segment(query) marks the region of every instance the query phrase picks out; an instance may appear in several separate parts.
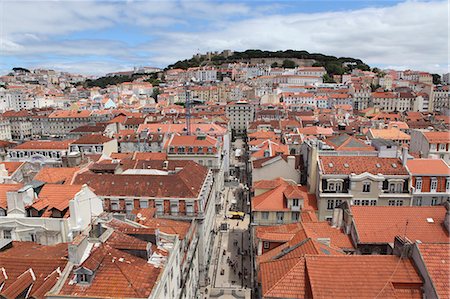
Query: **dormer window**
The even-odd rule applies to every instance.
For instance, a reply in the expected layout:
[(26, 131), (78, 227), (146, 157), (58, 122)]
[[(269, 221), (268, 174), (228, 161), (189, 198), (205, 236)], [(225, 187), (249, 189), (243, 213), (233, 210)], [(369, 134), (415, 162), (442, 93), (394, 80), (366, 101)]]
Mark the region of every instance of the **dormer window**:
[(299, 205), (299, 199), (293, 199), (293, 203), (291, 204), (295, 207), (298, 207)]
[(420, 192), (422, 188), (422, 178), (418, 177), (416, 180), (416, 185), (415, 187), (418, 192)]
[(437, 179), (436, 177), (432, 177), (431, 180), (431, 187), (430, 185), (431, 192), (436, 192), (437, 188)]

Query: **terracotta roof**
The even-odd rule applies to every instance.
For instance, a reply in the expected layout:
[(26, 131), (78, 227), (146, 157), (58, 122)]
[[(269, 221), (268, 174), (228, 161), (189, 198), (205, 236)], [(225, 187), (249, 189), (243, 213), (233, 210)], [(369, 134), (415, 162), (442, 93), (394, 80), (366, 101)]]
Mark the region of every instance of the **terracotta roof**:
[(47, 183), (54, 184), (70, 184), (71, 181), (75, 174), (80, 168), (74, 167), (71, 168), (67, 167), (54, 167), (56, 168), (48, 167), (43, 167), (33, 179), (36, 180)]
[(271, 190), (270, 190), (252, 198), (252, 211), (289, 211), (287, 199), (297, 198), (303, 200), (303, 209), (308, 209), (317, 210), (317, 201), (315, 195), (307, 193), (306, 187), (302, 186), (298, 186), (291, 182), (283, 181), (280, 185)]
[(147, 175), (103, 174), (81, 173), (76, 176), (73, 184), (86, 184), (94, 189), (96, 194), (103, 196), (124, 196), (159, 197), (186, 198), (197, 197), (203, 184), (208, 171), (206, 168), (190, 160), (184, 168), (175, 174), (163, 175)]
[(3, 164), (8, 173), (8, 176), (11, 176), (18, 168), (24, 164), (24, 162), (1, 162), (0, 164)]
[(320, 222), (303, 222), (302, 225), (304, 229), (307, 236), (316, 240), (319, 238), (329, 238), (332, 246), (340, 248), (346, 250), (350, 250), (354, 249), (354, 246), (349, 235), (346, 234), (339, 228), (332, 227), (327, 221), (322, 221)]
[(54, 141), (27, 141), (14, 147), (13, 149), (16, 150), (20, 149), (21, 150), (67, 150), (69, 149), (69, 145), (75, 141), (74, 139), (68, 139), (70, 140)]
[(51, 113), (48, 117), (51, 118), (86, 118), (90, 116), (91, 115), (91, 111), (85, 110), (78, 111), (74, 110), (59, 110)]
[(135, 160), (167, 160), (167, 153), (161, 153), (139, 152), (135, 152), (133, 158)]
[[(421, 288), (423, 283), (412, 262), (408, 259), (401, 259), (396, 256), (371, 255), (367, 256), (352, 255), (348, 256), (330, 255), (322, 255), (318, 256), (307, 256), (305, 259), (308, 278), (310, 283), (312, 296), (316, 298), (399, 298), (422, 298)], [(405, 284), (409, 287), (405, 291)]]
[(386, 175), (409, 175), (406, 169), (398, 158), (388, 158), (364, 156), (320, 156), (319, 161), (323, 174), (344, 174), (349, 175), (353, 173), (360, 174), (367, 172), (375, 175), (379, 173)]
[(128, 235), (122, 232), (115, 230), (109, 237), (105, 243), (109, 245), (113, 248), (121, 250), (135, 250), (146, 251), (147, 249), (148, 244), (147, 242), (137, 238)]
[(150, 264), (145, 260), (115, 249), (108, 245), (104, 244), (93, 250), (81, 266), (95, 271), (92, 282), (88, 285), (82, 284), (70, 283), (70, 279), (67, 279), (58, 295), (67, 296), (109, 298), (113, 297), (130, 298), (146, 298), (150, 295), (162, 269), (154, 266)]
[(450, 273), (449, 269), (450, 263), (450, 243), (440, 243), (432, 244), (422, 243), (417, 245), (419, 249), (421, 257), (424, 262), (426, 269), (432, 281), (433, 286), (436, 291), (439, 298), (450, 298)]
[(86, 135), (81, 137), (77, 140), (72, 143), (73, 144), (102, 144), (110, 141), (114, 139), (107, 137), (100, 134), (92, 134), (90, 135)]
[(49, 184), (45, 184), (42, 188), (38, 196), (38, 199), (31, 204), (31, 208), (32, 207), (40, 211), (45, 208), (48, 211), (54, 208), (55, 209), (61, 212), (69, 208), (69, 201), (73, 199), (78, 192), (82, 189), (82, 185), (69, 185)]
[(450, 143), (450, 132), (446, 131), (442, 132), (423, 132), (423, 134), (429, 143)]
[(440, 159), (411, 159), (407, 161), (407, 166), (410, 171), (413, 175), (435, 175), (450, 176), (450, 165), (446, 164), (444, 160)]
[(263, 141), (258, 145), (257, 146), (257, 150), (251, 153), (252, 158), (259, 158), (266, 157), (266, 152), (268, 152), (268, 156), (284, 155), (288, 155), (289, 153), (289, 149), (287, 145), (279, 143), (274, 142), (269, 139), (264, 141)]
[(333, 134), (333, 129), (331, 128), (327, 128), (316, 126), (308, 126), (310, 127), (299, 128), (298, 131), (300, 134), (307, 135), (313, 135), (317, 136), (319, 135), (328, 136), (332, 136)]
[(134, 210), (133, 213), (137, 215), (137, 214), (141, 214), (141, 218), (137, 217), (135, 221), (145, 226), (154, 230), (158, 229), (162, 232), (167, 234), (178, 235), (180, 239), (184, 239), (191, 226), (190, 222), (183, 221), (179, 220), (175, 220), (159, 218), (154, 218), (151, 214), (155, 212), (155, 209), (151, 209), (147, 208), (148, 209), (142, 209)]
[(24, 185), (20, 184), (0, 184), (0, 208), (6, 210), (7, 208), (7, 192), (14, 191), (18, 191)]
[(393, 243), (396, 235), (406, 235), (410, 240), (415, 241), (419, 240), (422, 242), (449, 242), (449, 235), (443, 225), (446, 212), (446, 207), (442, 206), (351, 206), (351, 211), (359, 239), (359, 243)]
[(399, 140), (409, 140), (411, 139), (410, 135), (407, 134), (394, 127), (387, 129), (369, 129), (368, 133), (366, 134), (370, 134), (374, 139), (381, 138), (379, 139)]
[(54, 285), (49, 281), (45, 282), (58, 267), (62, 272), (67, 262), (67, 243), (62, 243), (52, 246), (45, 246), (30, 242), (13, 242), (13, 247), (0, 252), (0, 269), (3, 268), (7, 277), (1, 290), (0, 295), (10, 298), (15, 298), (17, 293), (25, 291), (30, 278), (32, 279), (30, 269), (35, 277), (34, 285), (29, 295), (31, 297), (40, 298), (43, 290), (47, 291)]

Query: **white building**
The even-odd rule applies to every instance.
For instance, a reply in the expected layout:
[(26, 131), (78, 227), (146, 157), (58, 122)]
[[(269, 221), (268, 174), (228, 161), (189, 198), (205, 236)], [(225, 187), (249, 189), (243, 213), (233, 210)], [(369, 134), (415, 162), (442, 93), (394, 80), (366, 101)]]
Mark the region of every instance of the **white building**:
[(226, 106), (226, 115), (230, 120), (230, 126), (232, 130), (234, 130), (235, 134), (239, 135), (245, 133), (250, 123), (254, 122), (255, 116), (255, 110), (253, 105), (245, 101), (239, 101), (234, 104), (230, 104)]

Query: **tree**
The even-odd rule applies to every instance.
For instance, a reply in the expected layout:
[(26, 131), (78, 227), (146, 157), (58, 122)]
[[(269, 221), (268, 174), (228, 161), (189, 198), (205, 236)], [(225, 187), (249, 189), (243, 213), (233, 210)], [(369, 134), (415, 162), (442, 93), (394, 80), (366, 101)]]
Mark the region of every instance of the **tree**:
[(336, 83), (332, 77), (329, 76), (331, 75), (325, 74), (324, 74), (322, 78), (323, 78), (323, 82), (326, 83)]
[(286, 58), (283, 62), (282, 67), (285, 68), (295, 68), (296, 66), (295, 62), (291, 60), (287, 59)]
[(278, 67), (278, 63), (276, 62), (275, 62), (271, 64), (271, 67), (274, 68)]
[(433, 82), (433, 84), (437, 85), (442, 84), (441, 77), (439, 74), (432, 74)]
[(156, 87), (154, 88), (153, 89), (152, 97), (156, 100), (154, 101), (157, 101), (157, 98), (160, 93), (161, 93), (159, 88), (158, 87)]
[(371, 84), (371, 91), (374, 92), (379, 88), (382, 87), (378, 84), (374, 85), (376, 84)]

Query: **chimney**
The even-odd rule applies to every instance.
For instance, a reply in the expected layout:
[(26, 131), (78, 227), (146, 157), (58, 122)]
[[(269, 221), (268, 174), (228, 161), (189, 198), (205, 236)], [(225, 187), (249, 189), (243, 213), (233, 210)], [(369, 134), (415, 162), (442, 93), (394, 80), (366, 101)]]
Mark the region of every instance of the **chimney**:
[(287, 162), (290, 169), (295, 169), (296, 160), (295, 156), (288, 156), (287, 158)]
[(76, 265), (80, 264), (85, 251), (89, 242), (88, 243), (88, 238), (87, 236), (83, 234), (78, 234), (80, 235), (76, 236), (72, 242), (68, 244), (68, 257), (70, 262)]
[(402, 149), (402, 163), (405, 167), (406, 166), (408, 158), (408, 149), (405, 145)]
[(17, 191), (6, 192), (7, 202), (7, 213), (8, 215), (13, 214), (16, 216), (21, 217), (19, 216), (25, 217), (25, 206), (23, 201), (22, 194)]
[(397, 256), (405, 258), (406, 257), (410, 257), (411, 255), (411, 250), (413, 246), (413, 242), (405, 236), (395, 236), (394, 243), (393, 254)]

